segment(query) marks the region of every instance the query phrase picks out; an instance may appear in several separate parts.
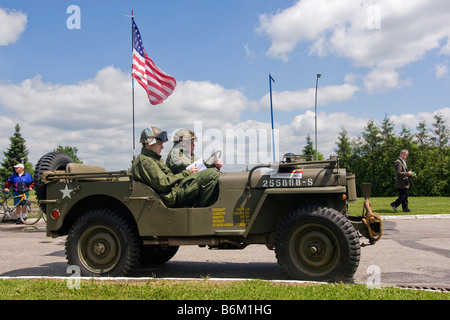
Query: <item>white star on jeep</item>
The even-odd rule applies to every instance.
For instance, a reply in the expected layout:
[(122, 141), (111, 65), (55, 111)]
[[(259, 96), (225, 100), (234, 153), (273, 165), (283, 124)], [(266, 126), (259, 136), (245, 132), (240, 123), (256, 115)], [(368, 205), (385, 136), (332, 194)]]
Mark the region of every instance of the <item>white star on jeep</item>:
[(66, 183), (65, 189), (61, 190), (60, 190), (63, 194), (62, 199), (65, 199), (63, 198), (68, 197), (70, 200), (71, 198), (70, 193), (74, 190), (72, 189), (68, 189), (68, 187)]

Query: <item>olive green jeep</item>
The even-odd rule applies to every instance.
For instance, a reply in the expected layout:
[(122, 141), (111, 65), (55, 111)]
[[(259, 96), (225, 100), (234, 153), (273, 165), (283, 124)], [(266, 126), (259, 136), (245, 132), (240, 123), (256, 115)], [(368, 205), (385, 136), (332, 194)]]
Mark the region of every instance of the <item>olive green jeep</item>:
[(246, 172), (221, 172), (219, 182), (219, 197), (211, 207), (170, 208), (165, 206), (158, 194), (148, 186), (135, 180), (129, 171), (107, 171), (102, 167), (74, 163), (68, 155), (60, 152), (51, 152), (41, 157), (36, 166), (34, 179), (37, 196), (41, 206), (47, 215), (47, 237), (67, 236), (65, 248), (68, 264), (79, 266), (83, 276), (123, 276), (129, 274), (139, 263), (150, 264), (161, 264), (171, 259), (182, 245), (206, 246), (216, 249), (242, 249), (251, 244), (263, 244), (270, 250), (275, 250), (277, 260), (284, 273), (291, 279), (322, 281), (346, 281), (352, 278), (359, 264), (361, 243), (360, 236), (366, 237), (372, 244), (379, 240), (382, 230), (381, 218), (371, 211), (367, 200), (362, 216), (349, 216), (347, 202), (356, 200), (355, 177), (339, 166), (338, 159), (334, 158), (324, 161), (306, 161), (294, 155), (287, 155), (276, 165), (258, 165)]

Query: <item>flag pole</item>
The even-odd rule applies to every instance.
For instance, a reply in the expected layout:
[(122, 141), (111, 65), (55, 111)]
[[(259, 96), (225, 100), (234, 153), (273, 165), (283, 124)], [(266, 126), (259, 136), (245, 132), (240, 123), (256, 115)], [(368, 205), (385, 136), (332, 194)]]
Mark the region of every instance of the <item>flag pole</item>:
[(272, 81), (275, 82), (275, 81), (269, 72), (269, 79), (270, 97), (271, 113), (271, 117), (272, 135), (272, 148), (273, 160), (275, 163), (275, 146), (274, 133), (273, 114), (272, 95)]
[(134, 41), (134, 37), (133, 18), (133, 10), (131, 10), (131, 19), (132, 39), (131, 47), (132, 51), (131, 50), (132, 56), (132, 66), (131, 70), (132, 88), (132, 120), (133, 126), (132, 124), (133, 136), (133, 163), (135, 159), (135, 116), (134, 97), (134, 79), (132, 75), (133, 75), (133, 55)]

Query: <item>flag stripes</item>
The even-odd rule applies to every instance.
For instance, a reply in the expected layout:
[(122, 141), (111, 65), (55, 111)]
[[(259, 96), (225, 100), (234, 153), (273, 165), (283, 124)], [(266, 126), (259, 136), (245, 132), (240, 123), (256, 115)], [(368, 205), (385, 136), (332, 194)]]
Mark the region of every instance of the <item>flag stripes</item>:
[(148, 56), (143, 46), (143, 42), (138, 29), (132, 17), (133, 31), (132, 77), (137, 80), (140, 85), (146, 90), (149, 100), (152, 105), (160, 104), (172, 94), (177, 84), (175, 78), (167, 74), (158, 67), (156, 65)]

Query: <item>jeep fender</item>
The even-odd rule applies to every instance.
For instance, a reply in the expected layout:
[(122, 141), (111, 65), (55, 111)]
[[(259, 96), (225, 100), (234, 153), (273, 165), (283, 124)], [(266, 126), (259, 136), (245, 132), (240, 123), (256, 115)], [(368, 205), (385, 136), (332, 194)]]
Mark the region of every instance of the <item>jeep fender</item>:
[[(311, 198), (312, 195), (330, 195), (335, 196), (336, 199), (339, 199), (339, 195), (346, 194), (346, 186), (331, 186), (329, 187), (292, 188), (271, 188), (265, 189), (250, 219), (246, 229), (243, 235), (245, 237), (252, 233), (269, 232), (275, 231), (274, 227), (278, 226), (284, 216), (290, 213), (294, 209), (299, 209), (291, 207), (289, 201), (280, 208), (281, 203), (280, 198), (300, 197)], [(266, 226), (272, 226), (272, 230), (262, 230)], [(279, 210), (284, 206), (287, 210)], [(312, 204), (305, 201), (304, 205)], [(272, 223), (266, 223), (268, 218)], [(284, 203), (287, 201), (281, 201)]]

